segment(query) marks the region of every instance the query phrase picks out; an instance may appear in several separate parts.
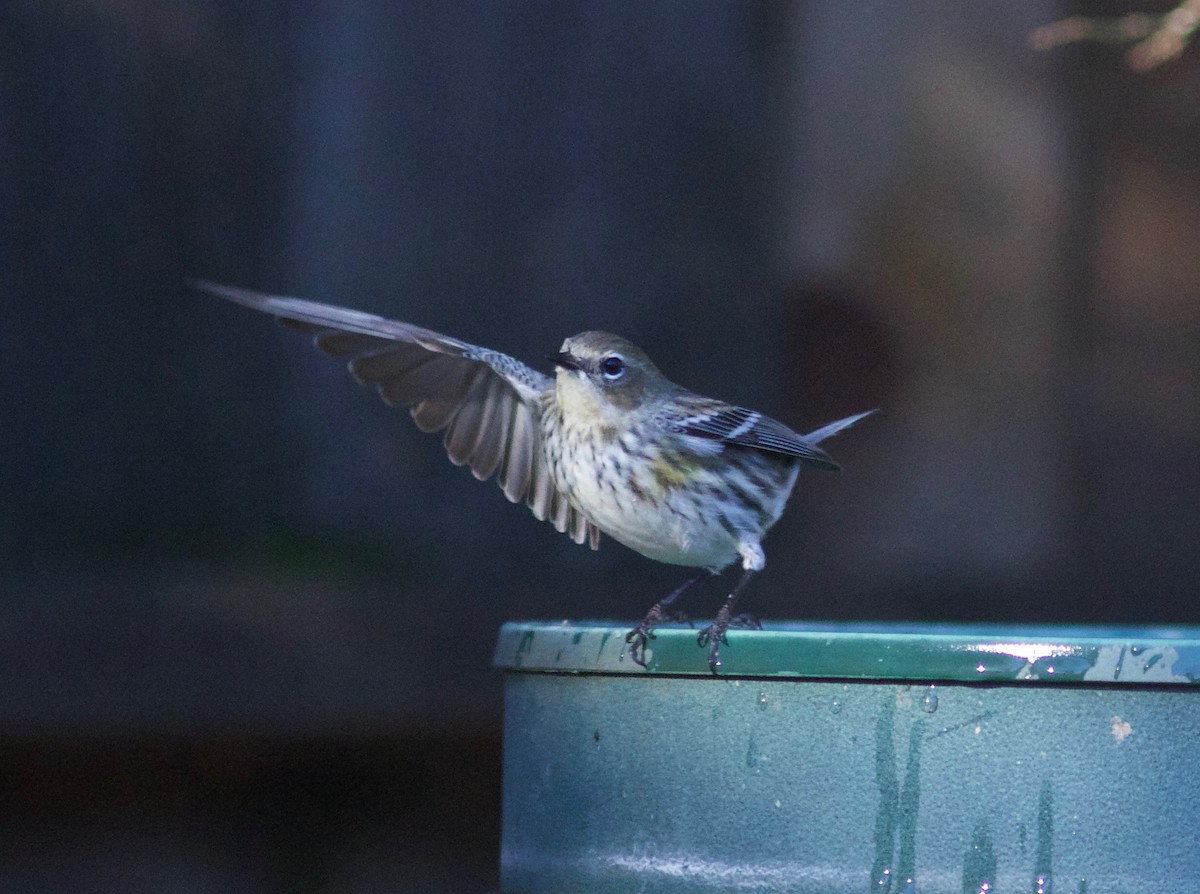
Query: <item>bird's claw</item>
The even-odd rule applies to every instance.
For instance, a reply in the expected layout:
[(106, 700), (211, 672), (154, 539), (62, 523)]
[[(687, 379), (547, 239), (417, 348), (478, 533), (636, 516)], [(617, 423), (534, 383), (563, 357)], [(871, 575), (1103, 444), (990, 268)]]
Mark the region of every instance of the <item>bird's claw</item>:
[(646, 666), (645, 653), (649, 641), (656, 638), (652, 628), (662, 622), (671, 622), (686, 623), (694, 628), (692, 620), (681, 610), (669, 608), (670, 601), (681, 591), (677, 591), (672, 596), (652, 606), (642, 621), (626, 635), (625, 640), (628, 645), (631, 658), (635, 663), (644, 668)]
[(759, 630), (763, 629), (762, 624), (758, 617), (749, 613), (742, 613), (730, 620), (729, 625), (731, 627), (742, 629)]
[(716, 675), (721, 665), (720, 656), (720, 647), (728, 644), (727, 632), (729, 628), (762, 630), (762, 623), (753, 615), (744, 613), (731, 618), (728, 604), (717, 613), (713, 623), (698, 632), (697, 641), (699, 646), (708, 648), (708, 664), (711, 672)]
[(640, 623), (632, 630), (627, 633), (625, 637), (631, 659), (642, 668), (646, 667), (645, 651), (649, 641), (656, 638), (647, 619)]
[(708, 664), (711, 672), (716, 675), (721, 664), (719, 652), (721, 644), (728, 644), (726, 633), (729, 626), (729, 620), (718, 615), (717, 619), (711, 624), (700, 630), (697, 636), (697, 642), (700, 647), (708, 646)]

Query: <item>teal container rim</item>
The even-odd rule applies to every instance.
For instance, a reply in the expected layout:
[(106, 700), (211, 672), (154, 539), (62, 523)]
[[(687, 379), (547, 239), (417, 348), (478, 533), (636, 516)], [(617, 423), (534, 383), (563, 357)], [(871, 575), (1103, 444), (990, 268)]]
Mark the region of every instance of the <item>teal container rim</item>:
[[(1108, 626), (776, 621), (764, 623), (764, 630), (732, 629), (721, 651), (721, 678), (755, 677), (936, 682), (1195, 686), (1200, 685), (1200, 627), (1112, 627)], [(657, 628), (647, 650), (645, 668), (632, 662), (624, 638), (633, 624), (604, 620), (576, 621), (515, 621), (501, 626), (493, 664), (509, 672), (712, 677), (694, 630), (678, 624)]]

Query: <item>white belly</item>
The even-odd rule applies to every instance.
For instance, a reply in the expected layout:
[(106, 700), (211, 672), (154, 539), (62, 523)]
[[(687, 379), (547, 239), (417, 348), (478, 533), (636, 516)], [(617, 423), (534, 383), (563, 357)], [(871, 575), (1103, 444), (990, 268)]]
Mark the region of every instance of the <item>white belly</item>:
[(764, 465), (761, 457), (743, 452), (729, 453), (721, 442), (697, 438), (687, 444), (689, 461), (682, 468), (678, 456), (668, 463), (653, 444), (662, 434), (651, 419), (642, 423), (649, 428), (630, 427), (627, 415), (599, 400), (571, 377), (559, 376), (557, 392), (548, 394), (541, 418), (547, 463), (556, 486), (589, 521), (613, 539), (656, 561), (719, 571), (740, 558), (745, 567), (757, 570), (763, 563), (760, 540), (781, 514), (799, 469), (799, 461), (788, 457)]
[(751, 513), (735, 501), (724, 501), (717, 509), (708, 493), (708, 485), (718, 484), (714, 473), (703, 469), (693, 473), (695, 486), (671, 486), (648, 471), (659, 458), (652, 450), (635, 463), (628, 461), (628, 451), (615, 441), (592, 454), (589, 448), (585, 463), (569, 446), (559, 467), (560, 486), (579, 510), (607, 535), (651, 559), (673, 564), (706, 568), (717, 571), (740, 559), (747, 561), (748, 552), (758, 558), (750, 560), (761, 565), (760, 539), (782, 512), (799, 464), (785, 487), (775, 494), (766, 510), (766, 518)]
[(607, 535), (647, 557), (667, 563), (701, 567), (722, 568), (737, 558), (737, 544), (727, 531), (717, 525), (706, 524), (702, 513), (693, 505), (671, 496), (639, 496), (631, 489), (615, 489), (602, 483), (594, 476), (580, 476), (569, 495), (580, 510)]

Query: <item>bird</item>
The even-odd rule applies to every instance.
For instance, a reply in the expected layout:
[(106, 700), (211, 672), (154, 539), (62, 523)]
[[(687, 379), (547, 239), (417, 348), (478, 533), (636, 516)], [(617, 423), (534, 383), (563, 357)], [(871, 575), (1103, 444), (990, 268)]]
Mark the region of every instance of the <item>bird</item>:
[(444, 431), (443, 444), (452, 464), (468, 466), (478, 480), (495, 478), (509, 502), (524, 502), (537, 518), (596, 550), (604, 534), (652, 560), (696, 569), (692, 577), (654, 605), (624, 639), (632, 660), (644, 668), (655, 627), (665, 620), (687, 620), (676, 604), (693, 584), (739, 563), (742, 571), (713, 620), (696, 634), (712, 674), (718, 674), (730, 627), (761, 627), (754, 617), (734, 613), (747, 582), (766, 565), (762, 540), (783, 512), (802, 466), (835, 471), (840, 466), (817, 445), (875, 411), (858, 412), (803, 435), (758, 412), (694, 393), (668, 380), (645, 352), (624, 337), (592, 330), (567, 338), (552, 357), (553, 377), (508, 355), (411, 324), (351, 309), (200, 280), (189, 280), (190, 287), (276, 317), (285, 326), (311, 333), (315, 346), (344, 361), (357, 382), (375, 389), (387, 405), (407, 408), (418, 429), (430, 433)]

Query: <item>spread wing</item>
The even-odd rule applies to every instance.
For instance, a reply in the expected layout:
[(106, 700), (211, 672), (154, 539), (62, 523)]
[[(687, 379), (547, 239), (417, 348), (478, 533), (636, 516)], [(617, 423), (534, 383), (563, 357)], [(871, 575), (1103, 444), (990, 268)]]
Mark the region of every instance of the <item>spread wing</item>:
[(373, 386), (388, 405), (407, 407), (418, 427), (425, 432), (445, 431), (443, 442), (452, 463), (468, 466), (480, 481), (494, 476), (510, 502), (525, 502), (537, 518), (547, 520), (578, 543), (589, 540), (593, 549), (598, 548), (600, 532), (555, 488), (542, 450), (539, 397), (551, 384), (550, 378), (511, 357), (415, 326), (349, 309), (293, 298), (268, 295), (203, 281), (193, 281), (192, 287), (275, 316), (289, 327), (315, 333), (314, 344), (337, 358), (347, 359), (350, 372), (361, 384)]
[(839, 470), (839, 466), (827, 453), (815, 445), (821, 441), (854, 423), (869, 413), (864, 413), (842, 419), (806, 435), (799, 434), (775, 420), (751, 410), (705, 399), (695, 399), (689, 410), (692, 415), (673, 421), (673, 428), (688, 434), (766, 451), (796, 456), (809, 465), (828, 470)]

